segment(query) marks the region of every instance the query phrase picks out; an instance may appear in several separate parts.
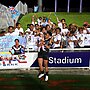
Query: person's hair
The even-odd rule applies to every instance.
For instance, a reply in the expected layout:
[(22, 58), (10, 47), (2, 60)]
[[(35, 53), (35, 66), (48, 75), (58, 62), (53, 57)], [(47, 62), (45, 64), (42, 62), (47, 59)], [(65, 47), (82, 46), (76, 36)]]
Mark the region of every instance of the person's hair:
[(46, 27), (50, 26), (49, 27), (51, 26), (48, 24), (47, 23)]
[(57, 28), (61, 33), (61, 28), (57, 27), (55, 30), (56, 32)]
[(19, 39), (15, 39), (14, 41), (16, 42), (17, 40), (19, 43)]
[(85, 27), (89, 26), (87, 24), (83, 24), (84, 28)]
[(15, 28), (13, 26), (9, 26), (8, 29), (13, 28), (11, 29)]
[(17, 21), (16, 26), (16, 27), (21, 23), (19, 23)]
[(30, 26), (35, 26), (32, 24), (30, 24)]
[(35, 23), (35, 27), (40, 25), (36, 24)]
[(30, 24), (27, 24), (27, 28), (31, 27), (30, 26)]
[(56, 25), (58, 24), (54, 23), (52, 23)]
[(47, 27), (43, 26), (41, 28), (41, 33), (44, 27), (46, 30), (46, 28)]
[(42, 19), (42, 17), (39, 17), (39, 19)]
[(67, 21), (63, 18), (62, 20), (61, 18), (61, 22), (64, 20), (65, 23)]
[(78, 31), (80, 31), (82, 29), (83, 31), (83, 27), (78, 27)]
[(49, 31), (47, 31), (47, 35), (48, 33), (51, 37), (52, 35), (53, 34)]

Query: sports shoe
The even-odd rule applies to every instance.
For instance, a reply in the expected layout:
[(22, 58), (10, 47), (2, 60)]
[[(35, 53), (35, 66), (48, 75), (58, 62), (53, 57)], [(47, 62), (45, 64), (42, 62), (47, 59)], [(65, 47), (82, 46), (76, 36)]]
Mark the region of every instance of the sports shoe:
[(45, 81), (48, 81), (48, 75), (45, 75)]
[(44, 73), (39, 73), (38, 77), (39, 79), (43, 77), (44, 75)]

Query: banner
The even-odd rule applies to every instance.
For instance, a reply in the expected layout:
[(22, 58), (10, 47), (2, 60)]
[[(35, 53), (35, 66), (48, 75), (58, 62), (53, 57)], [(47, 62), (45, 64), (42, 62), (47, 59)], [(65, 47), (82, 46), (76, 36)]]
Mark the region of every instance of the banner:
[[(14, 41), (15, 39), (19, 39), (20, 44), (24, 46), (25, 48), (26, 44), (26, 37), (18, 36), (2, 36), (4, 37), (0, 37), (0, 69), (14, 69), (18, 68), (16, 69), (21, 68), (30, 68), (31, 66), (34, 67), (38, 67), (37, 56), (38, 58), (38, 52), (34, 52), (34, 51), (31, 52), (27, 50), (26, 51), (25, 53), (18, 55), (11, 55), (11, 53), (9, 51), (15, 43)], [(82, 67), (86, 68), (87, 66), (89, 69), (90, 52), (88, 51), (76, 51), (78, 52), (70, 51), (63, 52), (59, 51), (52, 51), (54, 52), (49, 52), (49, 67), (71, 67), (75, 68), (80, 67), (80, 68)]]
[[(90, 53), (90, 52), (58, 52), (54, 51), (56, 52), (50, 52), (49, 55), (49, 67), (67, 67), (65, 68), (70, 67), (88, 67), (89, 68)], [(37, 61), (31, 66), (34, 67), (38, 67), (38, 62)]]
[(31, 68), (29, 67), (33, 64), (37, 57), (37, 53), (36, 52), (28, 53), (28, 52), (21, 54), (17, 55), (13, 55), (8, 51), (12, 48), (13, 44), (14, 46), (15, 44), (14, 40), (17, 39), (19, 39), (20, 45), (23, 45), (25, 48), (26, 44), (26, 38), (25, 37), (17, 36), (2, 36), (4, 37), (0, 37), (0, 69), (14, 69), (27, 68)]
[(9, 8), (11, 12), (12, 16), (11, 16), (13, 20), (16, 20), (17, 21), (21, 13), (12, 6), (9, 6)]
[(2, 36), (4, 37), (0, 37), (0, 53), (1, 51), (5, 52), (10, 50), (10, 48), (13, 48), (11, 47), (15, 44), (14, 40), (16, 39), (19, 39), (20, 45), (23, 45), (25, 48), (26, 44), (26, 38), (25, 37), (17, 36)]
[(30, 69), (31, 65), (33, 64), (36, 59), (38, 54), (36, 53), (38, 52), (34, 52), (28, 53), (28, 52), (24, 54), (16, 55), (12, 55), (8, 52), (0, 52), (0, 69)]

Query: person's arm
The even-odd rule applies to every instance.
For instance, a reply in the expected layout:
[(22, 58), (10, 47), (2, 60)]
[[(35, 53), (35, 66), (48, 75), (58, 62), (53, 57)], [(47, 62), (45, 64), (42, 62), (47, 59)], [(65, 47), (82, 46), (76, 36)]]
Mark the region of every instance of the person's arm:
[(13, 56), (14, 54), (14, 50), (12, 45), (11, 51), (10, 49), (9, 51)]
[(52, 13), (51, 11), (48, 16), (49, 19)]
[(50, 47), (50, 45), (45, 44), (45, 47), (49, 49)]
[(37, 21), (38, 17), (38, 16), (35, 12), (34, 17), (35, 15)]
[(14, 20), (14, 29), (16, 29), (16, 20)]

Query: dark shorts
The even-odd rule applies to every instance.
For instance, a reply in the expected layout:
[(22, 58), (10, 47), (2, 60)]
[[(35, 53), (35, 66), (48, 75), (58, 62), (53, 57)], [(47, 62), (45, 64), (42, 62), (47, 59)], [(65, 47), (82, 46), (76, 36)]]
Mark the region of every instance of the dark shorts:
[(38, 52), (38, 58), (43, 58), (44, 60), (48, 60), (49, 59), (48, 52), (42, 51), (44, 52)]

